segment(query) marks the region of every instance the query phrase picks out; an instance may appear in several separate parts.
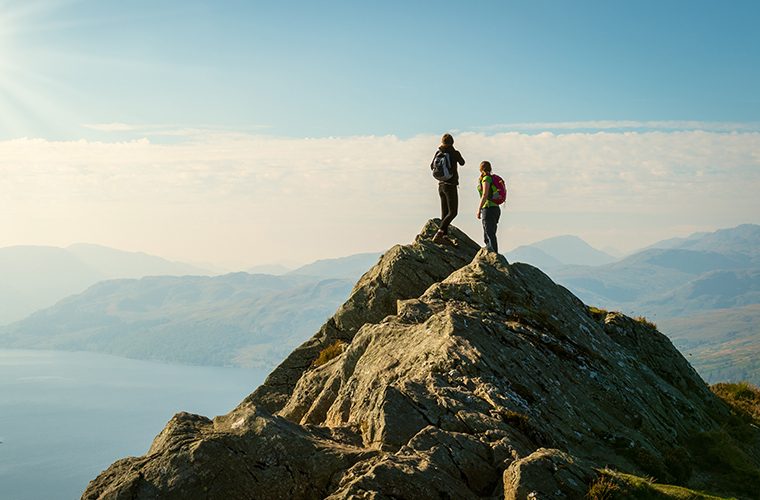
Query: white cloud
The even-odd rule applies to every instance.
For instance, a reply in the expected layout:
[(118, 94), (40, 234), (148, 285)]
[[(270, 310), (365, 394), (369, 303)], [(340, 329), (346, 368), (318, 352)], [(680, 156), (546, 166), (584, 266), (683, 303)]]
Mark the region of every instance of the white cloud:
[[(0, 216), (0, 244), (94, 242), (188, 259), (252, 264), (291, 259), (301, 260), (383, 249), (398, 241), (409, 241), (427, 218), (438, 215), (437, 189), (427, 167), (439, 137), (424, 136), (402, 139), (393, 136), (304, 139), (279, 138), (217, 131), (195, 133), (173, 144), (155, 143), (146, 138), (120, 142), (17, 140), (0, 142), (0, 196), (6, 209)], [(507, 248), (553, 234), (576, 233), (598, 245), (626, 247), (647, 243), (686, 227), (705, 228), (756, 221), (760, 208), (760, 132), (718, 133), (706, 131), (630, 132), (459, 134), (455, 142), (469, 163), (461, 170), (460, 214), (455, 222), (479, 240), (474, 185), (478, 162), (487, 158), (510, 184), (510, 200), (500, 229)]]

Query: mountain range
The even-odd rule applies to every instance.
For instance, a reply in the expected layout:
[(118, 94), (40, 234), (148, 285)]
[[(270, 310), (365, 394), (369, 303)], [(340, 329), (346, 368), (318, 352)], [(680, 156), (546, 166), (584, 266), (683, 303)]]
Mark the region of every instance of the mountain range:
[(0, 248), (0, 276), (4, 277), (0, 283), (0, 325), (19, 320), (40, 309), (52, 305), (64, 297), (81, 292), (99, 281), (116, 278), (134, 278), (153, 275), (203, 275), (211, 273), (198, 267), (168, 260), (140, 252), (128, 252), (92, 244), (77, 244), (64, 248), (45, 246), (16, 246)]
[[(0, 346), (11, 347), (97, 350), (126, 356), (188, 363), (251, 366), (273, 366), (293, 347), (302, 341), (348, 294), (353, 283), (380, 258), (380, 253), (365, 253), (334, 259), (326, 259), (268, 278), (239, 274), (216, 277), (153, 277), (142, 280), (122, 280), (100, 283), (81, 293), (0, 329)], [(747, 379), (760, 384), (760, 370), (753, 363), (731, 363), (732, 356), (760, 357), (760, 350), (751, 339), (760, 337), (760, 322), (743, 320), (760, 300), (760, 226), (749, 224), (662, 242), (616, 261), (575, 237), (560, 237), (521, 247), (507, 254), (509, 262), (525, 262), (537, 265), (587, 303), (599, 308), (645, 316), (660, 325), (663, 332), (673, 337), (679, 347), (690, 346), (694, 366), (710, 381)], [(81, 289), (104, 274), (120, 259), (124, 262), (122, 274), (149, 272), (190, 271), (198, 269), (148, 256), (81, 245), (65, 250), (31, 246), (33, 258), (26, 259), (55, 277), (66, 271), (64, 284), (77, 283)], [(46, 274), (23, 272), (20, 259), (16, 259), (16, 266), (6, 265), (9, 277), (4, 286), (3, 304), (11, 305), (23, 295), (9, 292), (8, 284), (30, 275), (34, 276), (26, 285), (28, 290), (56, 290), (57, 281), (42, 279)], [(695, 350), (686, 337), (709, 326), (714, 331), (709, 344)], [(731, 330), (735, 338), (748, 339), (740, 348), (721, 333)], [(283, 326), (284, 316), (300, 319), (293, 327)], [(736, 369), (717, 368), (717, 359)], [(0, 256), (8, 256), (13, 249), (0, 249)], [(708, 353), (726, 353), (722, 358)], [(563, 253), (563, 242), (570, 249)], [(598, 265), (579, 265), (585, 261)]]
[(295, 275), (319, 277), (340, 278), (349, 279), (355, 281), (370, 267), (375, 263), (382, 254), (377, 252), (363, 253), (337, 258), (325, 259), (321, 259), (288, 272), (289, 275)]
[(234, 273), (220, 276), (154, 276), (137, 279), (110, 280), (97, 283), (82, 293), (67, 298), (22, 320), (0, 328), (0, 346), (17, 348), (94, 351), (134, 358), (203, 365), (232, 365), (250, 367), (271, 367), (312, 332), (350, 292), (353, 281), (343, 279), (324, 279), (302, 276), (251, 275), (246, 273)]

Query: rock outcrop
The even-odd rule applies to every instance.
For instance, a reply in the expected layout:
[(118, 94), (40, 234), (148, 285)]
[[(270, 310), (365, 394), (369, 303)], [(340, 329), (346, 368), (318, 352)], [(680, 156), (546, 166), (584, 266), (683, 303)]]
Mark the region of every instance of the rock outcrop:
[(348, 299), (311, 339), (295, 350), (270, 374), (266, 380), (243, 404), (253, 403), (272, 412), (280, 410), (288, 400), (296, 383), (310, 366), (321, 350), (338, 340), (350, 343), (356, 333), (364, 324), (380, 322), (385, 317), (395, 313), (397, 300), (419, 297), (431, 284), (442, 280), (471, 261), (479, 249), (478, 245), (457, 228), (451, 226), (451, 234), (457, 245), (438, 246), (430, 241), (439, 226), (436, 219), (427, 223), (412, 245), (396, 245), (382, 255), (378, 263), (360, 278)]
[[(729, 413), (667, 339), (650, 325), (616, 313), (593, 312), (573, 295), (528, 264), (509, 264), (502, 256), (481, 250), (464, 233), (454, 231), (457, 246), (437, 246), (428, 241), (437, 225), (431, 220), (413, 244), (393, 247), (359, 282), (348, 300), (312, 339), (292, 353), (257, 390), (229, 414), (213, 419), (181, 413), (172, 419), (144, 457), (121, 459), (91, 482), (83, 499), (215, 498), (507, 498), (582, 498), (598, 467), (612, 466), (621, 470), (649, 475), (654, 463), (667, 473), (667, 459), (695, 434), (718, 428)], [(336, 357), (318, 366), (313, 363), (321, 351), (338, 340), (346, 346)]]

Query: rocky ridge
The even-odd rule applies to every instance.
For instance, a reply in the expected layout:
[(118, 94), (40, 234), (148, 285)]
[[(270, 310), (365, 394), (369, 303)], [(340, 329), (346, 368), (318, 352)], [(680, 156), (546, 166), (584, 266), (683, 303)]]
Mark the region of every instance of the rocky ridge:
[[(592, 310), (536, 268), (523, 264), (510, 265), (502, 256), (485, 252), (459, 230), (452, 233), (458, 246), (438, 246), (429, 241), (438, 224), (430, 220), (413, 244), (393, 247), (359, 281), (347, 301), (314, 337), (293, 352), (250, 397), (228, 414), (212, 419), (180, 412), (156, 438), (146, 456), (121, 459), (90, 483), (82, 499), (212, 498), (506, 498), (582, 498), (600, 467), (609, 466), (632, 473), (677, 475), (679, 461), (690, 460), (685, 445), (695, 435), (717, 429), (731, 415), (669, 341), (653, 327), (620, 314)], [(346, 347), (334, 358), (318, 366), (313, 363), (320, 353), (339, 339)], [(706, 471), (678, 479), (702, 484), (710, 480)], [(746, 457), (756, 466), (760, 457), (751, 455)]]

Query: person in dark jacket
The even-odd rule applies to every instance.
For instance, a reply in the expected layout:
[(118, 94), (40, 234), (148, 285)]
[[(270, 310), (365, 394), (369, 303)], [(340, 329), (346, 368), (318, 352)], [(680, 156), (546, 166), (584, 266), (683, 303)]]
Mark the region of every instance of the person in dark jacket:
[(452, 242), (448, 236), (448, 230), (449, 226), (458, 213), (458, 187), (459, 179), (457, 165), (464, 165), (465, 161), (460, 152), (453, 148), (454, 140), (452, 134), (446, 133), (441, 137), (441, 144), (438, 149), (442, 152), (448, 154), (450, 166), (454, 175), (448, 181), (439, 181), (438, 191), (441, 203), (441, 224), (439, 229), (434, 235), (433, 240), (435, 243)]

